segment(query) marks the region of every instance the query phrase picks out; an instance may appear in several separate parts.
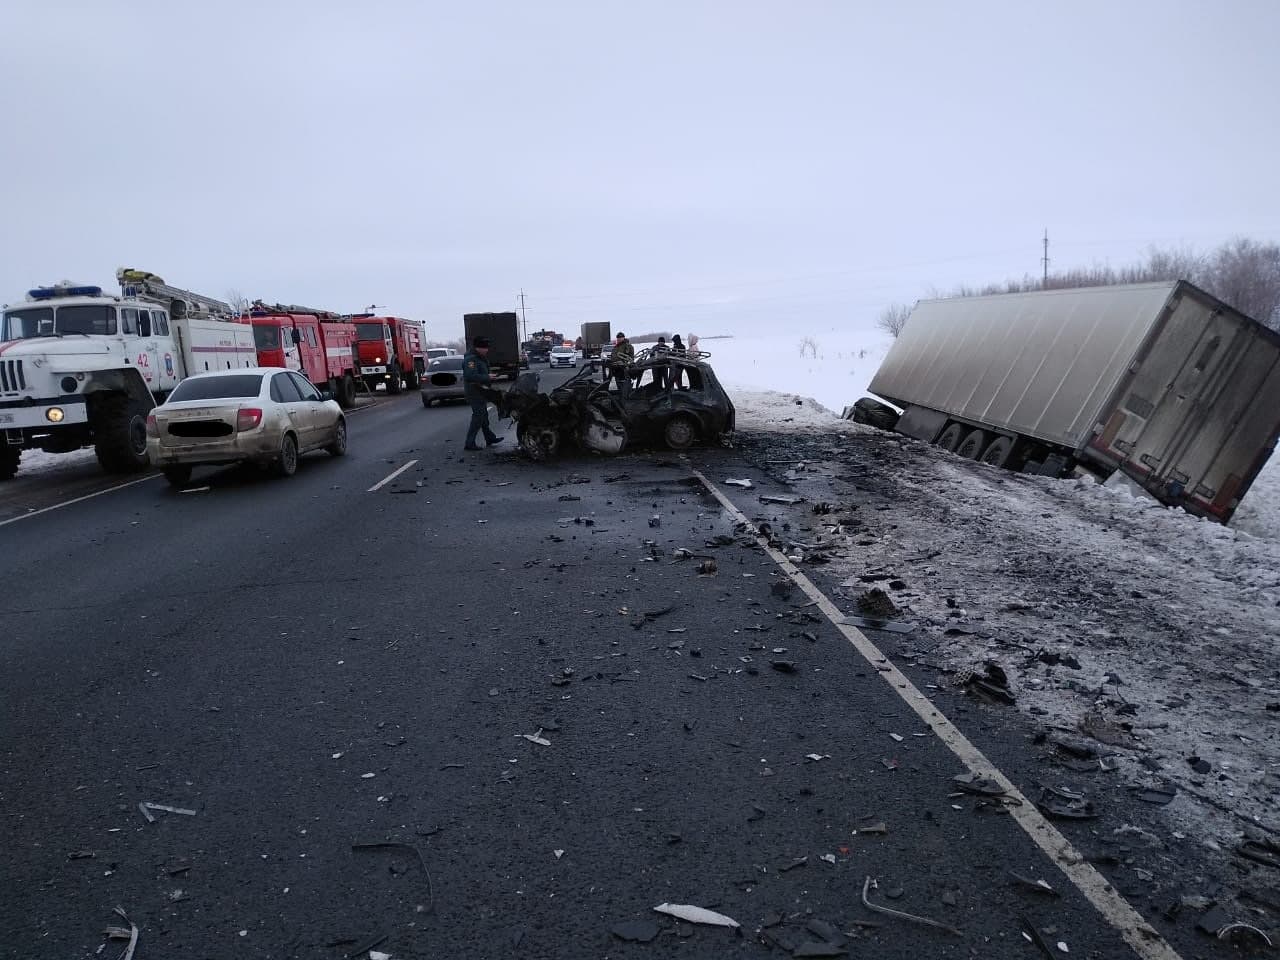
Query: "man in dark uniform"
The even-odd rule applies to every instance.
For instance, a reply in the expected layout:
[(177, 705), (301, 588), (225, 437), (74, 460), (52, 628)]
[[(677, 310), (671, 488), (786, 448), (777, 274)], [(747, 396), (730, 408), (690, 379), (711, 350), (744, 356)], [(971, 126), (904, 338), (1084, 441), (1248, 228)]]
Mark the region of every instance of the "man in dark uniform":
[(616, 336), (613, 350), (609, 358), (608, 369), (618, 386), (619, 401), (624, 402), (628, 399), (631, 386), (631, 375), (630, 368), (635, 358), (634, 348), (624, 333), (618, 332)]
[(477, 433), (483, 432), (488, 446), (493, 446), (504, 439), (495, 435), (490, 428), (488, 413), (488, 404), (481, 388), (490, 386), (491, 380), (487, 358), (491, 344), (487, 337), (476, 337), (471, 352), (464, 357), (463, 368), (464, 392), (472, 411), (464, 449), (470, 451), (482, 449), (476, 444)]

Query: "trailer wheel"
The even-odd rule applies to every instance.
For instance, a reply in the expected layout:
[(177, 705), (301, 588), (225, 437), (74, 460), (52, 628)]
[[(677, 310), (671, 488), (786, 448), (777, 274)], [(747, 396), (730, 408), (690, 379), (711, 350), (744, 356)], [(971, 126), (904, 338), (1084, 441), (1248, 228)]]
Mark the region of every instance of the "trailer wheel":
[(958, 455), (967, 459), (978, 460), (987, 445), (987, 434), (983, 431), (975, 429), (968, 433), (955, 451)]
[(985, 449), (980, 458), (982, 463), (1002, 468), (1008, 465), (1012, 457), (1015, 447), (1015, 439), (1005, 436), (997, 436)]
[(6, 445), (0, 448), (0, 481), (5, 481), (13, 479), (17, 475), (22, 449), (16, 446)]
[(950, 452), (955, 452), (958, 448), (964, 436), (965, 427), (959, 423), (954, 423), (946, 428), (936, 442), (939, 447)]
[(401, 374), (397, 371), (389, 374), (386, 383), (386, 389), (388, 394), (393, 395), (398, 395), (402, 390)]

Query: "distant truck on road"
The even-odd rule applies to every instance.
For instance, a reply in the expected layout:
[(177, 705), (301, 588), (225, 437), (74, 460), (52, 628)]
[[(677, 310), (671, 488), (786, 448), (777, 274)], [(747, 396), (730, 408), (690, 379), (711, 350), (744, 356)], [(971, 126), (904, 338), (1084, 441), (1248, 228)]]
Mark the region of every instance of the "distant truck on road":
[(32, 289), (24, 302), (6, 305), (0, 318), (0, 481), (15, 477), (24, 448), (64, 454), (92, 444), (102, 469), (112, 474), (143, 470), (148, 464), (146, 425), (147, 414), (185, 377), (198, 372), (257, 366), (252, 330), (234, 321), (237, 313), (229, 304), (168, 285), (149, 271), (121, 268), (116, 275), (122, 291), (117, 297), (104, 293), (101, 287), (62, 284)]
[(356, 326), (360, 375), (369, 391), (373, 391), (378, 384), (385, 384), (388, 394), (399, 394), (404, 387), (415, 388), (426, 369), (425, 335), (422, 323), (397, 317), (381, 316), (365, 313), (347, 317)]
[(583, 352), (584, 358), (599, 357), (603, 346), (610, 343), (612, 338), (610, 322), (605, 321), (583, 323), (581, 327), (581, 338), (583, 342)]
[[(1186, 281), (1165, 282), (926, 301), (918, 303), (870, 384), (870, 391), (903, 409), (893, 429), (972, 459), (1025, 472), (1061, 477), (1080, 467), (1103, 479), (1119, 470), (1164, 503), (1226, 524), (1274, 448), (1280, 431), (1280, 336)], [(861, 406), (854, 418), (874, 421), (886, 412)]]
[(258, 300), (239, 321), (252, 327), (259, 365), (297, 370), (320, 390), (328, 390), (344, 409), (354, 408), (356, 393), (356, 329), (354, 324), (334, 313), (297, 306), (267, 305)]
[(506, 376), (513, 381), (519, 375), (521, 364), (521, 347), (517, 314), (513, 312), (497, 312), (493, 313), (472, 313), (464, 315), (465, 343), (470, 350), (476, 337), (488, 337), (491, 345), (487, 360), (492, 377)]

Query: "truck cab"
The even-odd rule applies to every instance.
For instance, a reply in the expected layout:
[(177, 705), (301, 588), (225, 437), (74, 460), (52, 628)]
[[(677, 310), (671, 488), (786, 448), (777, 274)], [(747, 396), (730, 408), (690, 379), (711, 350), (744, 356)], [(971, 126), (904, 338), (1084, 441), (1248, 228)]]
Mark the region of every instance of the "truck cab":
[(354, 325), (331, 314), (299, 313), (278, 307), (274, 309), (253, 309), (239, 320), (252, 326), (259, 365), (285, 368), (298, 371), (319, 390), (330, 390), (345, 409), (355, 404), (354, 357), (353, 350), (356, 334)]

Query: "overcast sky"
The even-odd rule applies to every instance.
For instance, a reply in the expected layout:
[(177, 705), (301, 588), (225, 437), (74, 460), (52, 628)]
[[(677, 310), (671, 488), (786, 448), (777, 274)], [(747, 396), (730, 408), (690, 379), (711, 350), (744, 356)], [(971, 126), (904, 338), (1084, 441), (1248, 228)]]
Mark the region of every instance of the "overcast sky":
[(1212, 246), (1235, 234), (1280, 240), (1280, 1), (1221, 2), (757, 2), (446, 2), (8, 0), (0, 4), (3, 218), (0, 300), (63, 277), (110, 285), (117, 265), (143, 267), (187, 288), (351, 311), (370, 304), (427, 321), (433, 337), (460, 334), (462, 312), (510, 309), (525, 289), (530, 329), (609, 319), (616, 329), (740, 333), (780, 326), (810, 333), (872, 322), (883, 305), (962, 282), (978, 283), (1038, 272), (1044, 228), (1055, 266), (1131, 261), (1150, 244)]

